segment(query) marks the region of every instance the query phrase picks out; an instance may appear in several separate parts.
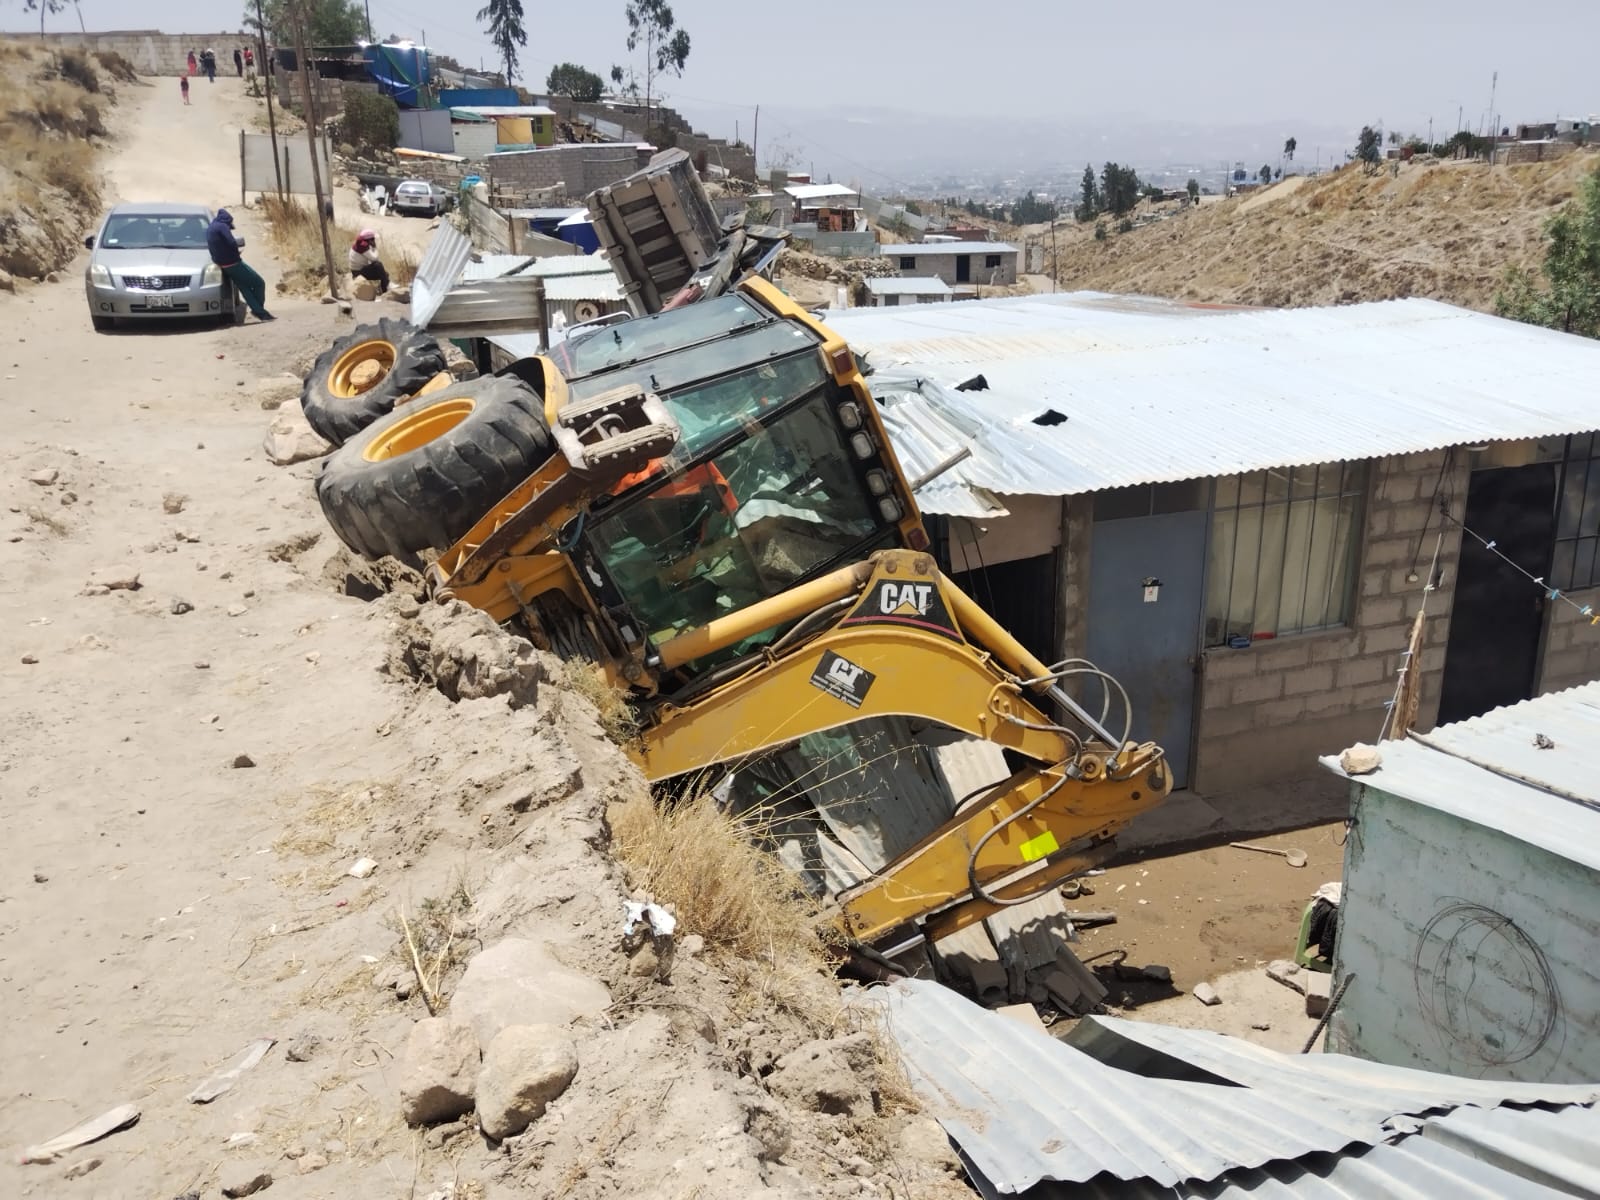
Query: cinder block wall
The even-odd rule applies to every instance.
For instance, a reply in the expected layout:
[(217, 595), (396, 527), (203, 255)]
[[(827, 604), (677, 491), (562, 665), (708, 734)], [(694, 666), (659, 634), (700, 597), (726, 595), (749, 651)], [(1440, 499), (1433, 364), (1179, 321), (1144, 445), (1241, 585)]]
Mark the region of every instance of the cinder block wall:
[[(44, 43), (59, 47), (80, 47), (93, 51), (113, 51), (128, 59), (141, 74), (179, 76), (186, 70), (186, 58), (189, 51), (199, 52), (209, 46), (217, 54), (219, 75), (233, 75), (232, 50), (249, 46), (259, 50), (259, 44), (253, 36), (243, 31), (169, 34), (148, 30), (46, 33)], [(41, 39), (31, 34), (26, 40), (36, 43)]]
[[(1335, 982), (1355, 975), (1330, 1024), (1327, 1049), (1384, 1063), (1485, 1077), (1573, 1083), (1600, 1079), (1600, 970), (1594, 959), (1596, 902), (1600, 897), (1600, 873), (1490, 828), (1354, 783), (1352, 809), (1356, 822), (1347, 843)], [(1456, 920), (1442, 922), (1423, 944), (1423, 928), (1446, 906), (1465, 901), (1509, 918), (1543, 952), (1553, 973), (1558, 1006), (1555, 1028), (1539, 1048), (1535, 1020), (1547, 990), (1534, 971), (1485, 925), (1465, 928)], [(1444, 942), (1459, 932), (1458, 970), (1439, 972), (1433, 968)], [(1514, 1064), (1494, 1062), (1519, 1041), (1531, 1054)]]
[[(1600, 626), (1590, 625), (1590, 620), (1567, 604), (1551, 604), (1539, 677), (1540, 694), (1561, 690), (1578, 684), (1600, 679)], [(1600, 614), (1600, 587), (1572, 593), (1572, 599), (1581, 607), (1588, 606)]]
[(496, 185), (512, 189), (543, 189), (564, 183), (567, 196), (580, 197), (595, 189), (621, 180), (643, 165), (638, 151), (632, 145), (570, 144), (535, 151), (517, 152), (492, 155), (482, 162), (483, 171), (492, 177)]
[[(1421, 604), (1440, 525), (1434, 498), (1446, 452), (1441, 450), (1388, 459), (1374, 464), (1349, 627), (1259, 641), (1247, 649), (1208, 648), (1203, 654), (1193, 786), (1202, 793), (1215, 793), (1316, 774), (1316, 757), (1376, 739), (1394, 691), (1413, 620)], [(1431, 729), (1436, 716), (1460, 539), (1459, 527), (1446, 524), (1439, 559), (1443, 584), (1427, 598), (1428, 617), (1422, 657), (1423, 685), (1418, 728)], [(1468, 471), (1462, 454), (1442, 482), (1457, 498), (1465, 495)]]
[[(933, 246), (924, 244), (906, 245), (884, 244), (880, 253), (891, 256), (910, 254), (915, 256), (917, 265), (914, 271), (901, 273), (936, 277), (951, 285), (957, 284), (956, 255), (938, 253)], [(978, 254), (968, 255), (971, 269), (968, 283), (986, 285), (1008, 285), (1016, 283), (1019, 252), (1000, 252), (1001, 265), (998, 269), (983, 266), (988, 255)]]

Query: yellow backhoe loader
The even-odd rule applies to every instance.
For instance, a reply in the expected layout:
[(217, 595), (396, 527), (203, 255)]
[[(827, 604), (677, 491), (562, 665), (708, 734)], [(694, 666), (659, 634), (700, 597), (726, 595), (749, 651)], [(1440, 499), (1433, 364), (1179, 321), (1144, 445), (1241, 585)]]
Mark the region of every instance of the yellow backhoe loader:
[(362, 428), (328, 459), (316, 486), (326, 515), (345, 543), (365, 555), (433, 556), (425, 575), (435, 599), (466, 601), (565, 657), (591, 660), (632, 705), (640, 732), (628, 751), (653, 783), (735, 769), (806, 736), (876, 716), (916, 717), (997, 745), (1020, 770), (960, 805), (954, 815), (869, 877), (832, 897), (833, 912), (853, 942), (885, 952), (944, 935), (1043, 892), (1106, 857), (1114, 833), (1169, 794), (1171, 779), (1158, 746), (1130, 742), (1126, 698), (1110, 676), (1081, 661), (1047, 664), (1032, 655), (939, 570), (914, 499), (857, 362), (846, 342), (756, 273), (747, 273), (683, 304), (574, 332), (544, 353), (518, 359), (495, 374), (426, 392)]

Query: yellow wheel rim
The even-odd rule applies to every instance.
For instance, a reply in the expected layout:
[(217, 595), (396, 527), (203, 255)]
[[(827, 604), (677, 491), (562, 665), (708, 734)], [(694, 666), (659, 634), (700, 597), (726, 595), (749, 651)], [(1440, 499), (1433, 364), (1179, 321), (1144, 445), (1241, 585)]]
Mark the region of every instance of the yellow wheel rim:
[[(332, 395), (341, 398), (353, 398), (371, 389), (384, 379), (396, 362), (397, 352), (393, 344), (381, 339), (359, 343), (340, 356), (330, 371), (328, 388)], [(374, 362), (378, 368), (376, 375), (357, 383), (353, 377), (359, 367)]]
[(465, 420), (476, 405), (471, 397), (458, 397), (434, 403), (417, 405), (401, 420), (390, 426), (370, 442), (362, 455), (369, 462), (387, 461), (416, 450), (442, 436)]

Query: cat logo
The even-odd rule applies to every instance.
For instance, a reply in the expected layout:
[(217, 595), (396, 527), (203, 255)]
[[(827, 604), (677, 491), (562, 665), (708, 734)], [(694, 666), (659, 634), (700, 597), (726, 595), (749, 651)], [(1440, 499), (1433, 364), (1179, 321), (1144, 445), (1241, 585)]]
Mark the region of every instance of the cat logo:
[(885, 582), (879, 586), (879, 610), (882, 615), (920, 617), (928, 615), (933, 588), (931, 584)]
[(831, 651), (826, 651), (819, 662), (811, 678), (811, 684), (854, 708), (860, 707), (875, 679), (873, 673)]

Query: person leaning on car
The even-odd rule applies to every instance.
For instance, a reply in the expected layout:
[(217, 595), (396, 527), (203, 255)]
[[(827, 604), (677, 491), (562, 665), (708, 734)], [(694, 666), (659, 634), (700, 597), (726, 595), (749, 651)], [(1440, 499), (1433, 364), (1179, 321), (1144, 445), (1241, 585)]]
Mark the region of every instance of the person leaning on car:
[(259, 321), (270, 321), (276, 318), (264, 308), (266, 293), (265, 283), (259, 274), (242, 261), (237, 237), (233, 233), (233, 216), (225, 209), (219, 209), (206, 231), (207, 246), (213, 262), (232, 283), (245, 301), (250, 311)]
[(351, 246), (348, 257), (351, 275), (378, 282), (380, 294), (387, 293), (390, 285), (389, 275), (376, 250), (377, 233), (371, 230), (362, 230)]

